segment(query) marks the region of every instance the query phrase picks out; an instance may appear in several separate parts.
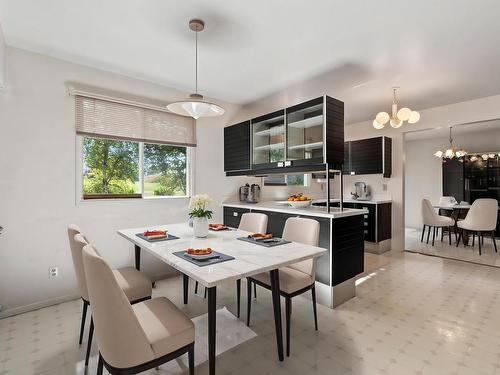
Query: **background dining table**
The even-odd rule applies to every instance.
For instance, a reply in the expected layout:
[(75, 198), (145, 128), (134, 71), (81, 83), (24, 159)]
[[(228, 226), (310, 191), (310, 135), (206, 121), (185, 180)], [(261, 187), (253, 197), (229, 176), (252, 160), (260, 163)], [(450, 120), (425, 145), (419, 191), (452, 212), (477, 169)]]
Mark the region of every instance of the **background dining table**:
[[(135, 245), (135, 260), (136, 268), (140, 270), (140, 257), (142, 248), (160, 260), (171, 266), (183, 274), (183, 290), (184, 304), (188, 304), (188, 295), (189, 277), (207, 288), (208, 292), (207, 304), (208, 308), (208, 347), (209, 375), (215, 375), (216, 317), (216, 296), (217, 286), (231, 280), (235, 281), (264, 272), (270, 272), (272, 297), (278, 355), (280, 361), (284, 361), (282, 331), (279, 280), (279, 268), (305, 260), (322, 256), (327, 250), (322, 248), (293, 242), (269, 248), (255, 244), (238, 240), (239, 237), (245, 237), (250, 234), (244, 231), (233, 229), (222, 231), (210, 231), (207, 238), (197, 238), (193, 236), (193, 230), (185, 223), (174, 224), (118, 230), (118, 234), (131, 242)], [(180, 251), (185, 251), (189, 248), (207, 248), (232, 257), (235, 259), (201, 267), (174, 254)], [(137, 236), (147, 230), (157, 229), (165, 230), (179, 238), (156, 242), (150, 242)]]

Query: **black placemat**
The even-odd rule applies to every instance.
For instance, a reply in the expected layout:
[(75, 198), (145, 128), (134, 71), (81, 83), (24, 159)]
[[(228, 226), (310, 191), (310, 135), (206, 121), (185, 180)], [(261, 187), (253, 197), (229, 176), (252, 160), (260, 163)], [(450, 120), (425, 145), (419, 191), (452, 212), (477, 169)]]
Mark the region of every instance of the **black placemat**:
[(179, 257), (200, 267), (206, 266), (208, 265), (212, 265), (235, 259), (234, 257), (226, 255), (225, 254), (214, 251), (213, 252), (214, 255), (218, 255), (218, 257), (216, 258), (212, 258), (203, 260), (199, 260), (191, 258), (186, 252), (187, 251), (181, 251), (177, 252), (172, 253)]
[(272, 238), (277, 241), (275, 242), (270, 242), (266, 243), (262, 240), (256, 241), (255, 239), (247, 237), (240, 237), (236, 239), (243, 241), (262, 246), (267, 247), (273, 247), (289, 243), (292, 241), (288, 241), (281, 238)]
[(169, 232), (166, 237), (154, 238), (148, 239), (150, 238), (146, 237), (143, 233), (139, 233), (135, 235), (142, 239), (149, 242), (158, 242), (172, 240), (179, 239), (179, 237), (172, 235)]

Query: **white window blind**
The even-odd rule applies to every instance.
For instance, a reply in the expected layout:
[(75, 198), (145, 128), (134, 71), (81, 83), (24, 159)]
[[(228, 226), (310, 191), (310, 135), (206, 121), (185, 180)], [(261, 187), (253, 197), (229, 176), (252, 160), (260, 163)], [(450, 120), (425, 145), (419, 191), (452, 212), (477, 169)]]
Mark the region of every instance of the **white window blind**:
[(81, 135), (95, 137), (132, 140), (137, 141), (175, 145), (196, 146), (195, 123), (193, 119), (157, 110), (84, 96), (75, 95), (76, 107), (76, 132)]

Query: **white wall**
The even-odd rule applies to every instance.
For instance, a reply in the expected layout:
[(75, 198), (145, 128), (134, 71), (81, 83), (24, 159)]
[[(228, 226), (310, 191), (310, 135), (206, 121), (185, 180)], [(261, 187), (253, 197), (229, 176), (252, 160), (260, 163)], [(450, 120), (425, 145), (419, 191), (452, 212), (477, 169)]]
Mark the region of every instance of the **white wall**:
[(0, 89), (4, 87), (6, 83), (5, 82), (5, 61), (6, 49), (5, 42), (1, 25), (0, 23)]
[[(448, 137), (437, 137), (437, 138), (408, 141), (405, 142), (405, 152), (406, 156), (405, 173), (405, 222), (407, 227), (420, 229), (422, 227), (421, 204), (421, 199), (426, 198), (437, 203), (442, 195), (442, 166), (441, 159), (437, 158), (433, 155), (436, 151), (444, 148), (449, 144)], [(462, 147), (470, 153), (479, 152), (496, 151), (500, 151), (500, 130), (480, 131), (478, 123), (478, 132), (468, 133), (454, 136), (454, 144), (459, 147)]]
[[(76, 285), (66, 232), (67, 223), (78, 223), (110, 263), (115, 267), (133, 265), (133, 246), (117, 235), (116, 230), (121, 228), (177, 222), (187, 220), (187, 198), (140, 200), (90, 201), (75, 203), (75, 156), (74, 98), (67, 95), (65, 82), (72, 81), (167, 102), (184, 97), (187, 93), (13, 48), (7, 48), (7, 63), (10, 91), (0, 93), (0, 225), (5, 228), (0, 238), (0, 304), (5, 308), (1, 316), (77, 295)], [(223, 125), (233, 121), (231, 117), (238, 107), (223, 103), (228, 113), (221, 118), (197, 122), (198, 147), (196, 151), (195, 174), (195, 191), (211, 194), (215, 200), (216, 219), (220, 219), (220, 202), (235, 192), (240, 180), (224, 178), (222, 162), (223, 150)], [(153, 279), (172, 273), (172, 269), (146, 254), (143, 258), (143, 270)], [(49, 266), (59, 266), (58, 278), (48, 279)]]

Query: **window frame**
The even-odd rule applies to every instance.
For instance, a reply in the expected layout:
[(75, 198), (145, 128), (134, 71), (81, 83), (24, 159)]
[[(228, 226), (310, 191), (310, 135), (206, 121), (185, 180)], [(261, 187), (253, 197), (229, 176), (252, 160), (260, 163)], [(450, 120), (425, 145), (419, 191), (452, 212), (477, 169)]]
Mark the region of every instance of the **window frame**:
[[(93, 197), (94, 198), (84, 198), (83, 189), (83, 138), (102, 138), (100, 137), (93, 137), (76, 134), (75, 141), (75, 181), (76, 203), (99, 201), (119, 201), (142, 200), (173, 199), (189, 199), (194, 191), (194, 176), (195, 154), (195, 147), (172, 145), (178, 147), (186, 147), (186, 195), (178, 196), (144, 196), (144, 144), (158, 144), (160, 143), (129, 140), (139, 144), (139, 173), (140, 193), (134, 194), (111, 194)], [(128, 141), (123, 139), (115, 139), (119, 141)]]

